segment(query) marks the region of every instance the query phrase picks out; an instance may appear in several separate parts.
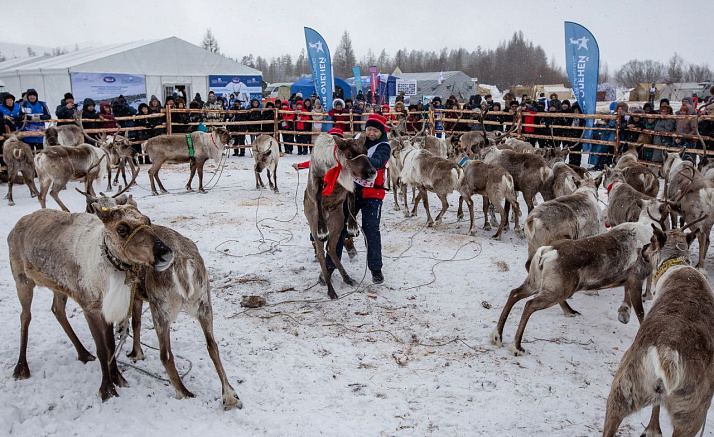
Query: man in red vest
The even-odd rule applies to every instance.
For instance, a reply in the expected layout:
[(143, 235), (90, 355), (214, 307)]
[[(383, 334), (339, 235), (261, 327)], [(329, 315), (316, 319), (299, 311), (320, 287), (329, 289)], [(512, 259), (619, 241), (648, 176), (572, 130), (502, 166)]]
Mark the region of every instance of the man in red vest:
[[(370, 115), (365, 125), (365, 131), (366, 139), (364, 144), (371, 164), (378, 171), (375, 180), (363, 180), (358, 178), (354, 179), (355, 207), (354, 215), (362, 211), (362, 229), (367, 241), (367, 257), (368, 267), (371, 271), (373, 283), (379, 284), (385, 280), (381, 270), (382, 266), (381, 239), (380, 225), (382, 205), (385, 194), (385, 170), (391, 151), (388, 141), (387, 132), (387, 121), (384, 116), (376, 113)], [(344, 229), (337, 247), (337, 253), (340, 258), (347, 233)], [(334, 266), (328, 255), (326, 259), (328, 269), (333, 270)]]

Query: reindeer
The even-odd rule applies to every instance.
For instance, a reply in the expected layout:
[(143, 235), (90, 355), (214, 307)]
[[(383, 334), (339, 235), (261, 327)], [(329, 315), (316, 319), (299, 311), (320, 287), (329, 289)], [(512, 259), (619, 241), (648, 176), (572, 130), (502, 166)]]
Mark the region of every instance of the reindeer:
[(46, 197), (51, 184), (52, 188), (50, 194), (63, 211), (70, 212), (59, 197), (59, 192), (66, 187), (67, 182), (71, 180), (85, 180), (85, 191), (94, 194), (93, 182), (102, 178), (106, 171), (106, 166), (102, 166), (101, 162), (108, 157), (103, 149), (86, 144), (78, 146), (55, 146), (44, 149), (35, 156), (34, 160), (40, 186), (38, 198), (42, 208), (46, 208)]
[[(527, 208), (529, 215), (534, 207), (534, 199), (536, 194), (545, 191), (547, 181), (553, 177), (553, 171), (542, 157), (536, 155), (531, 153), (522, 153), (506, 150), (499, 150), (491, 145), (482, 151), (484, 162), (501, 166), (513, 177), (515, 190), (522, 192)], [(506, 207), (507, 214), (510, 208), (508, 203)]]
[(468, 159), (462, 166), (464, 175), (456, 188), (460, 195), (458, 213), (458, 220), (463, 219), (463, 202), (465, 201), (469, 209), (470, 219), (469, 235), (475, 235), (474, 224), (474, 210), (471, 196), (479, 193), (482, 197), (484, 217), (484, 230), (491, 230), (491, 226), (488, 220), (489, 205), (493, 205), (494, 209), (500, 214), (500, 220), (498, 230), (491, 238), (500, 240), (504, 229), (508, 227), (508, 219), (503, 206), (504, 201), (512, 205), (516, 219), (515, 226), (516, 235), (521, 236), (522, 232), (519, 225), (520, 209), (517, 200), (512, 177), (502, 167)]
[(497, 145), (502, 148), (512, 150), (519, 153), (534, 153), (536, 150), (536, 148), (526, 141), (519, 139), (511, 137), (506, 137)]
[[(410, 144), (408, 140), (389, 139), (389, 144), (391, 150), (387, 168), (388, 168), (389, 179), (390, 188), (393, 193), (395, 206), (394, 207), (395, 212), (400, 210), (398, 197), (398, 193), (400, 185), (399, 176), (402, 169), (402, 162), (400, 156), (405, 144)], [(408, 208), (408, 204), (405, 204), (405, 208)]]
[(643, 436), (662, 436), (659, 418), (661, 405), (667, 408), (673, 428), (673, 436), (695, 436), (704, 425), (714, 392), (714, 328), (711, 322), (714, 318), (714, 297), (706, 275), (689, 265), (689, 247), (699, 230), (684, 234), (684, 230), (695, 223), (680, 229), (664, 232), (653, 226), (653, 235), (650, 242), (643, 250), (644, 257), (656, 271), (656, 300), (642, 323), (631, 347), (625, 352), (613, 380), (607, 403), (603, 437), (613, 437), (624, 418), (648, 405), (652, 405), (652, 416)]
[(206, 193), (203, 186), (203, 168), (206, 161), (211, 158), (217, 163), (219, 162), (225, 147), (233, 144), (233, 140), (227, 130), (223, 128), (217, 128), (210, 132), (204, 132), (196, 131), (190, 134), (162, 135), (151, 138), (142, 144), (142, 148), (149, 154), (152, 164), (149, 172), (152, 194), (158, 195), (155, 184), (157, 183), (162, 193), (168, 192), (160, 181), (158, 173), (161, 167), (165, 162), (172, 163), (190, 163), (190, 176), (185, 190), (192, 191), (191, 183), (196, 172), (198, 172), (199, 184), (199, 192)]
[[(279, 147), (278, 143), (274, 138), (267, 135), (260, 135), (252, 145), (252, 148), (255, 161), (255, 167), (256, 189), (265, 188), (265, 186), (260, 175), (263, 169), (266, 169), (268, 182), (271, 189), (278, 194), (277, 179), (277, 171), (279, 156)], [(271, 181), (271, 169), (273, 179)]]
[[(684, 152), (684, 148), (678, 153), (667, 153), (662, 167), (662, 171), (665, 177), (666, 193), (667, 199), (676, 204), (672, 209), (680, 213), (684, 220), (689, 223), (706, 214), (707, 218), (697, 224), (699, 231), (697, 235), (699, 247), (699, 258), (696, 267), (703, 268), (710, 240), (710, 234), (714, 221), (714, 184), (699, 173), (691, 162), (682, 160), (681, 156)], [(676, 215), (673, 211), (671, 215), (672, 223), (672, 228), (676, 228)]]
[(93, 206), (96, 216), (88, 214), (74, 214), (53, 210), (40, 210), (21, 218), (8, 235), (10, 265), (21, 306), (20, 353), (13, 375), (15, 379), (26, 379), (31, 376), (26, 357), (33, 291), (36, 285), (47, 287), (54, 292), (53, 312), (77, 350), (79, 359), (84, 362), (94, 359), (81, 344), (72, 331), (64, 313), (67, 297), (72, 297), (83, 310), (95, 343), (102, 373), (99, 395), (103, 401), (118, 395), (115, 386), (127, 386), (126, 382), (119, 371), (115, 361), (111, 361), (115, 351), (112, 323), (124, 319), (131, 308), (131, 301), (136, 280), (134, 273), (140, 265), (160, 271), (167, 269), (173, 261), (173, 252), (156, 234), (151, 227), (149, 219), (132, 206), (123, 205), (112, 208), (100, 207), (96, 202)]
[(532, 258), (539, 247), (549, 245), (555, 241), (565, 239), (577, 240), (597, 235), (605, 231), (603, 222), (602, 211), (599, 206), (597, 192), (599, 184), (591, 179), (584, 180), (575, 182), (577, 189), (573, 194), (547, 201), (535, 208), (528, 216), (525, 223), (525, 233), (528, 243), (528, 259), (526, 263), (526, 270), (528, 271)]
[[(399, 177), (402, 184), (411, 184), (416, 186), (419, 191), (412, 211), (405, 210), (405, 217), (416, 216), (419, 201), (423, 200), (427, 218), (427, 226), (440, 225), (443, 216), (449, 206), (447, 196), (457, 188), (463, 177), (464, 172), (456, 163), (435, 155), (424, 149), (418, 149), (412, 146), (407, 146), (401, 151), (402, 169)], [(428, 201), (428, 191), (435, 192), (441, 201), (442, 208), (435, 221), (431, 217)], [(406, 206), (406, 192), (403, 188), (404, 202)]]
[(702, 153), (697, 169), (700, 171), (705, 178), (713, 182), (714, 182), (714, 161), (710, 161), (706, 153)]
[(78, 146), (84, 143), (86, 138), (91, 145), (97, 140), (89, 136), (85, 131), (82, 125), (81, 118), (81, 112), (77, 110), (74, 111), (75, 124), (69, 124), (65, 125), (48, 127), (44, 132), (43, 143), (44, 148), (51, 146), (55, 146), (59, 145), (64, 146)]
[(659, 180), (653, 171), (647, 166), (638, 162), (637, 157), (637, 152), (635, 148), (630, 148), (621, 155), (615, 166), (616, 169), (622, 169), (625, 181), (638, 191), (652, 197), (657, 197), (659, 190)]
[(664, 221), (663, 217), (654, 217), (660, 213), (658, 204), (651, 201), (644, 207), (638, 223), (625, 223), (612, 228), (609, 232), (578, 240), (559, 240), (548, 246), (542, 246), (536, 251), (530, 264), (526, 280), (518, 287), (512, 290), (503, 309), (496, 328), (490, 335), (491, 343), (501, 347), (503, 336), (503, 329), (512, 308), (520, 300), (533, 296), (525, 305), (514, 341), (508, 350), (517, 356), (527, 354), (520, 344), (529, 319), (534, 312), (559, 304), (567, 318), (580, 314), (568, 305), (567, 301), (577, 290), (597, 290), (625, 285), (625, 298), (618, 311), (618, 319), (623, 323), (629, 323), (630, 306), (633, 306), (640, 323), (644, 317), (641, 293), (644, 280), (650, 273), (649, 265), (641, 256), (641, 249), (650, 241), (654, 219)]
[[(143, 301), (149, 302), (153, 320), (159, 343), (160, 357), (178, 399), (195, 397), (192, 393), (186, 389), (177, 372), (170, 343), (170, 327), (181, 310), (198, 319), (205, 336), (208, 351), (221, 381), (222, 389), (222, 401), (224, 409), (235, 407), (242, 408), (242, 404), (228, 380), (220, 358), (218, 347), (213, 334), (213, 316), (208, 275), (204, 262), (195, 244), (189, 239), (169, 228), (152, 223), (151, 227), (161, 241), (173, 249), (174, 257), (170, 267), (160, 272), (153, 269), (143, 268), (137, 273), (138, 287), (131, 311), (133, 347), (127, 356), (135, 361), (145, 359), (141, 344), (141, 320)], [(122, 195), (126, 188), (111, 197), (103, 194), (98, 198), (85, 193), (88, 209), (95, 203), (107, 209), (126, 204), (138, 207), (131, 195)]]
[(18, 176), (18, 172), (22, 172), (22, 177), (30, 192), (32, 198), (38, 195), (38, 191), (35, 185), (34, 180), (35, 170), (32, 151), (29, 145), (23, 142), (14, 135), (4, 141), (2, 150), (4, 159), (6, 162), (8, 170), (8, 193), (6, 196), (9, 206), (15, 206), (12, 193), (13, 185)]
[[(369, 161), (364, 143), (366, 137), (362, 136), (357, 139), (344, 139), (322, 133), (317, 139), (311, 153), (308, 181), (304, 196), (304, 213), (309, 225), (311, 234), (315, 239), (316, 255), (321, 267), (322, 277), (328, 288), (328, 297), (333, 300), (338, 298), (331, 281), (332, 270), (327, 269), (325, 257), (325, 242), (327, 242), (327, 253), (347, 285), (356, 285), (355, 281), (348, 275), (337, 256), (337, 247), (345, 222), (343, 205), (349, 194), (353, 195), (354, 186), (353, 177), (369, 180), (376, 176), (376, 171)], [(348, 203), (350, 213), (347, 222), (347, 233), (352, 236), (358, 235), (358, 227), (352, 211), (354, 211), (354, 197)], [(325, 183), (326, 178), (333, 182), (334, 186)], [(331, 188), (331, 192), (323, 191)]]

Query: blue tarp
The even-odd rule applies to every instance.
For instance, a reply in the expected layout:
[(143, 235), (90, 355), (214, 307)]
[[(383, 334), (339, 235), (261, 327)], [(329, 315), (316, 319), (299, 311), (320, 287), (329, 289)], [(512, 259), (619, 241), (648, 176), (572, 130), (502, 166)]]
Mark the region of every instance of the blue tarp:
[[(398, 77), (385, 74), (379, 74), (378, 77), (379, 78), (378, 95), (394, 96), (396, 95), (396, 81)], [(369, 75), (362, 75), (361, 78), (363, 92), (365, 96), (370, 89), (370, 84)], [(356, 89), (354, 76), (345, 80), (351, 88), (351, 92), (356, 96)]]
[[(291, 94), (301, 92), (304, 98), (310, 97), (315, 91), (314, 84), (312, 76), (306, 76), (293, 83), (291, 86)], [(335, 88), (340, 87), (344, 90), (344, 98), (352, 98), (353, 94), (352, 87), (343, 79), (335, 77)]]

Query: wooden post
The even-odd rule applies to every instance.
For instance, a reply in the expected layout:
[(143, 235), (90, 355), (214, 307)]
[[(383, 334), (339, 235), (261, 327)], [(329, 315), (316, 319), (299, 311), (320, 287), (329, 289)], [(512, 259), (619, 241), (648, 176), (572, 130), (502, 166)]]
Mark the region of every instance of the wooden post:
[(614, 155), (612, 156), (616, 157), (618, 154), (619, 149), (620, 145), (620, 123), (621, 117), (618, 115), (616, 119), (615, 129), (614, 150)]
[(518, 138), (522, 138), (522, 111), (520, 107), (516, 112), (516, 116), (514, 118), (514, 123), (517, 123), (518, 128), (517, 137)]
[(350, 115), (350, 132), (353, 136), (354, 134), (354, 123), (353, 114), (350, 110), (349, 117)]
[(435, 134), (435, 119), (434, 108), (430, 105), (428, 117), (430, 129), (429, 127), (430, 135), (434, 136)]
[(279, 125), (279, 113), (278, 115), (279, 108), (275, 108), (274, 111), (274, 137), (276, 141), (280, 142)]
[(168, 105), (166, 108), (166, 118), (167, 130), (167, 134), (170, 135), (172, 134), (171, 117), (171, 109)]

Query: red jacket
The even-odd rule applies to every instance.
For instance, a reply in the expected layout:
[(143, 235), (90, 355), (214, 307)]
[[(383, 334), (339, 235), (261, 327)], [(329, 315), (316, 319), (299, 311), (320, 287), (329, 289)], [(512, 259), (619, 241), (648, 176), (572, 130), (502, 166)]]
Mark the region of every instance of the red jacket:
[[(524, 120), (524, 124), (535, 124), (535, 118), (534, 114), (537, 112), (530, 109), (525, 110)], [(536, 128), (532, 127), (526, 126), (524, 128), (524, 132), (530, 133), (534, 133)]]

